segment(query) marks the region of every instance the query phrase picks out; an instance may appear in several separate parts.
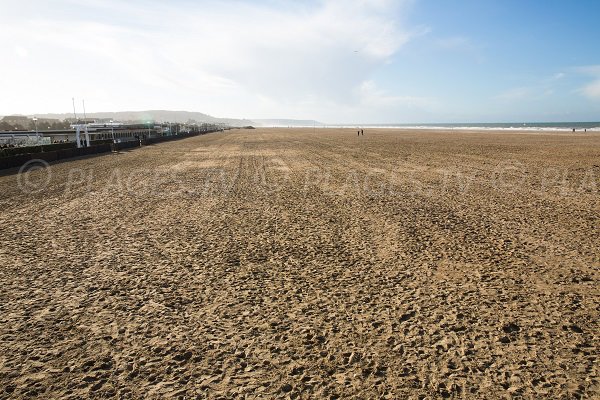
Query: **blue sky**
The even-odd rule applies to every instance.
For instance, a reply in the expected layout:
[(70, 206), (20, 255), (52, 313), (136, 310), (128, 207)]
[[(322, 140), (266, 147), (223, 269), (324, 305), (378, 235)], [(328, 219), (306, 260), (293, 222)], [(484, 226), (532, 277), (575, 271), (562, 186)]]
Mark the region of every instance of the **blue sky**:
[(6, 56), (0, 76), (0, 115), (69, 112), (72, 97), (86, 100), (87, 112), (159, 109), (199, 111), (222, 117), (315, 119), (330, 123), (496, 122), (547, 121), (600, 121), (600, 1), (466, 0), (315, 0), (303, 2), (277, 0), (251, 1), (68, 0), (4, 0), (0, 6), (0, 51)]
[(489, 1), (483, 0), (455, 2), (457, 1), (416, 1), (409, 14), (412, 24), (422, 24), (428, 28), (427, 34), (417, 37), (394, 55), (392, 63), (381, 70), (379, 79), (394, 83), (393, 90), (408, 90), (440, 100), (440, 114), (446, 114), (442, 120), (531, 121), (600, 120), (600, 89), (581, 91), (598, 79), (597, 66), (600, 60), (599, 54), (600, 27), (596, 20), (600, 12), (600, 1)]

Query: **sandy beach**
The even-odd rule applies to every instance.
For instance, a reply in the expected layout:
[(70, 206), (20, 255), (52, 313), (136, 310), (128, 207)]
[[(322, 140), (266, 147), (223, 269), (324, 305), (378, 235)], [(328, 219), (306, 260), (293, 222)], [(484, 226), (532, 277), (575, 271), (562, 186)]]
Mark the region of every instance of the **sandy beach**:
[(600, 397), (600, 134), (367, 129), (362, 137), (352, 129), (264, 129), (210, 134), (118, 153), (59, 163), (42, 170), (0, 175), (0, 399), (152, 398), (429, 399), (440, 398), (498, 399), (509, 398), (591, 399)]

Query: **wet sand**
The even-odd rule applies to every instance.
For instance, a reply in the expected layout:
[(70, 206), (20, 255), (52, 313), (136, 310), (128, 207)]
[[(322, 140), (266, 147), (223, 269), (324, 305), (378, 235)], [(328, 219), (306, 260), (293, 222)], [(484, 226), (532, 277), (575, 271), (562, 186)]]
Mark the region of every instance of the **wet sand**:
[(600, 342), (600, 133), (553, 133), (366, 130), (364, 137), (349, 129), (257, 129), (211, 134), (115, 154), (58, 164), (26, 174), (0, 176), (0, 398), (326, 398), (569, 398), (598, 398), (600, 394), (598, 353)]

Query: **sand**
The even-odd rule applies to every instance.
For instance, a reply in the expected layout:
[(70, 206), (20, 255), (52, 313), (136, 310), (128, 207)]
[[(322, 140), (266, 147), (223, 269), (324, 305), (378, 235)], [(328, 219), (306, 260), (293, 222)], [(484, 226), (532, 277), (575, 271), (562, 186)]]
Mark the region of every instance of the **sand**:
[(297, 398), (301, 399), (370, 398), (598, 398), (600, 394), (598, 353), (600, 344), (600, 133), (553, 133), (366, 130), (363, 138), (350, 129), (256, 129), (211, 134), (119, 153), (55, 164), (45, 170), (0, 176), (0, 398)]

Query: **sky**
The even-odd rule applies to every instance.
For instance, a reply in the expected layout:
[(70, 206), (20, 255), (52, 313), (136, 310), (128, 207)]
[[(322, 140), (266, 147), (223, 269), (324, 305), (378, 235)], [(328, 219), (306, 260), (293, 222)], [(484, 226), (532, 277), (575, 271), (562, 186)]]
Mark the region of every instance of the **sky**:
[(312, 119), (328, 123), (537, 122), (600, 121), (600, 0), (310, 0), (306, 1), (264, 0), (259, 1), (205, 0), (0, 0), (0, 115), (71, 112), (73, 97), (80, 112), (83, 98), (88, 112), (125, 111), (157, 109), (196, 111), (227, 118), (277, 118)]

